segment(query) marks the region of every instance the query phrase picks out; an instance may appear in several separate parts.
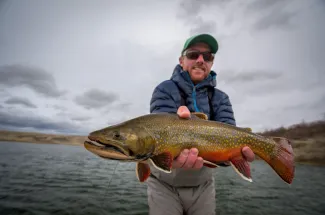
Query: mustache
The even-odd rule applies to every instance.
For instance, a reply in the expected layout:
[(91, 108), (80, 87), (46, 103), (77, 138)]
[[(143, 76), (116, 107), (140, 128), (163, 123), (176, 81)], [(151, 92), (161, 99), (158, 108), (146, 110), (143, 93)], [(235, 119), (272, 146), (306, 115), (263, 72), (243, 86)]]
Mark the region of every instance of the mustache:
[(193, 69), (198, 68), (203, 70), (207, 70), (206, 69), (203, 65), (195, 65), (191, 68)]

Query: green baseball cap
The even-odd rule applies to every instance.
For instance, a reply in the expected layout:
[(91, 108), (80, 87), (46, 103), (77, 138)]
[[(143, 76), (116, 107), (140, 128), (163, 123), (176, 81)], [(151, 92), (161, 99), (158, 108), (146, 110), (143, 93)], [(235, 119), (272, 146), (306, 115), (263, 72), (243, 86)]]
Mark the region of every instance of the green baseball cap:
[(208, 34), (198, 34), (200, 35), (195, 35), (187, 39), (185, 43), (183, 48), (182, 53), (192, 45), (199, 42), (205, 43), (210, 47), (211, 51), (211, 52), (215, 54), (218, 50), (218, 43), (216, 39), (212, 36)]

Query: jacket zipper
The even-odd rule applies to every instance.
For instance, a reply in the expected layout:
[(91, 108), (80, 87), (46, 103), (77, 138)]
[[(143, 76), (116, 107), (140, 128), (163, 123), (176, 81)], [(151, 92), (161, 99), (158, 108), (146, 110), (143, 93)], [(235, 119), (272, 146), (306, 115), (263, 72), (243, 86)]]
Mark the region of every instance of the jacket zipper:
[(189, 79), (189, 80), (193, 87), (192, 96), (193, 101), (194, 105), (194, 108), (196, 112), (200, 112), (200, 111), (197, 106), (196, 95), (196, 89), (199, 85), (199, 84), (195, 86), (190, 78), (189, 74), (187, 72), (187, 75)]
[(196, 95), (196, 87), (198, 87), (193, 85), (192, 98), (193, 98), (194, 106), (196, 112), (200, 112), (200, 111), (197, 106)]

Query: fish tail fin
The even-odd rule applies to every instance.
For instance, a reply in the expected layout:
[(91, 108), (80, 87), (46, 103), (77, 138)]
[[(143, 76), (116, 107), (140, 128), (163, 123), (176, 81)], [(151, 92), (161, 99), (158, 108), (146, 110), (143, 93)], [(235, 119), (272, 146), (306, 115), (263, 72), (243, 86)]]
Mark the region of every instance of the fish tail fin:
[(274, 149), (274, 155), (269, 157), (270, 158), (265, 160), (286, 183), (291, 184), (293, 180), (294, 176), (295, 169), (294, 160), (294, 153), (291, 145), (289, 140), (285, 138), (279, 137), (270, 137), (277, 143)]

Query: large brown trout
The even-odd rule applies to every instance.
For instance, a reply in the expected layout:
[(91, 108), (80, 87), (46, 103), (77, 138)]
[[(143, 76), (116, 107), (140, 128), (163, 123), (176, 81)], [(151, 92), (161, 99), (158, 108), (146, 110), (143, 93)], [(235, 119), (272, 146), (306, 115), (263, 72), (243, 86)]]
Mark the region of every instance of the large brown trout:
[(150, 174), (150, 168), (147, 162), (151, 162), (155, 168), (168, 173), (172, 172), (172, 161), (183, 149), (188, 148), (196, 147), (199, 152), (198, 156), (203, 157), (205, 166), (213, 168), (218, 167), (219, 163), (229, 162), (240, 176), (245, 180), (252, 181), (249, 163), (242, 156), (241, 149), (245, 146), (250, 147), (253, 151), (256, 154), (271, 166), (278, 175), (286, 182), (291, 184), (294, 177), (294, 157), (293, 150), (288, 139), (279, 137), (267, 137), (256, 134), (247, 128), (242, 128), (219, 122), (207, 120), (207, 115), (200, 113), (192, 113), (189, 119), (180, 118), (177, 114), (161, 113), (140, 116), (116, 125), (111, 126), (92, 132), (88, 136), (89, 140), (85, 141), (84, 145), (87, 150), (103, 158), (115, 160), (137, 162), (136, 169), (136, 174), (140, 182), (146, 181)]

